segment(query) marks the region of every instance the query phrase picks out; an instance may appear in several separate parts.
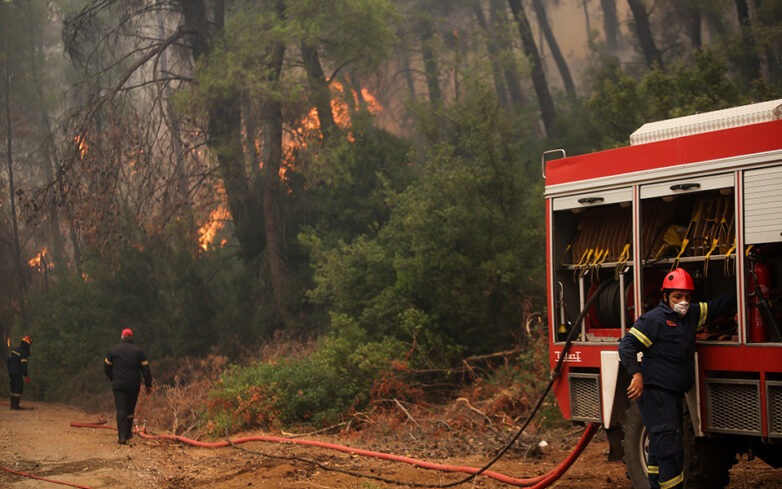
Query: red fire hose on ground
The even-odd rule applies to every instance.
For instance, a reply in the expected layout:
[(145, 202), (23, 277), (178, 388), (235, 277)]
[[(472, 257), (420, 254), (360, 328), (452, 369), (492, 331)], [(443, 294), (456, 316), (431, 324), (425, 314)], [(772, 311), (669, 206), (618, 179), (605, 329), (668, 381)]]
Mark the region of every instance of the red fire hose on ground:
[(79, 485), (61, 481), (54, 480), (17, 471), (4, 467), (0, 467), (0, 469), (9, 473), (45, 482), (67, 486), (82, 489), (92, 489), (86, 486)]
[[(147, 433), (143, 430), (138, 430), (137, 434), (142, 438), (152, 440), (170, 440), (201, 448), (224, 448), (251, 442), (259, 442), (289, 444), (322, 448), (367, 457), (409, 464), (425, 469), (472, 474), (478, 473), (481, 469), (473, 467), (450, 465), (425, 461), (403, 456), (368, 450), (354, 448), (342, 445), (313, 440), (289, 438), (265, 435), (257, 435), (213, 442), (200, 441), (176, 435), (166, 434), (155, 435)], [(515, 478), (493, 471), (487, 470), (480, 472), (480, 474), (512, 486), (539, 489), (547, 487), (557, 480), (569, 469), (586, 447), (599, 428), (599, 424), (592, 423), (587, 426), (578, 442), (569, 455), (556, 467), (547, 473), (538, 476), (527, 478)], [(100, 423), (70, 423), (74, 427), (115, 429)], [(423, 487), (443, 487), (436, 485), (419, 485)]]
[[(579, 441), (569, 455), (556, 467), (547, 473), (539, 476), (528, 478), (514, 478), (488, 469), (503, 455), (518, 438), (534, 417), (561, 372), (562, 364), (568, 350), (576, 336), (577, 326), (594, 300), (611, 281), (604, 281), (587, 302), (571, 328), (559, 359), (554, 369), (548, 384), (526, 421), (507, 445), (487, 464), (481, 468), (448, 465), (424, 461), (402, 456), (360, 449), (314, 440), (298, 439), (261, 435), (211, 442), (203, 442), (176, 435), (165, 434), (157, 435), (148, 434), (143, 430), (137, 430), (137, 434), (144, 439), (157, 440), (171, 440), (198, 447), (209, 448), (235, 447), (237, 445), (253, 441), (292, 444), (330, 449), (347, 453), (410, 464), (422, 468), (441, 471), (466, 473), (470, 475), (462, 480), (445, 484), (427, 485), (416, 483), (404, 483), (413, 487), (448, 488), (468, 482), (478, 475), (483, 475), (513, 486), (534, 489), (542, 489), (548, 487), (561, 477), (574, 463), (589, 443), (600, 426), (596, 423), (589, 423)], [(105, 420), (97, 423), (71, 423), (71, 427), (82, 427), (116, 429), (105, 425)], [(0, 467), (3, 470), (35, 479), (46, 480), (39, 478)], [(86, 489), (91, 488), (50, 480), (46, 481)]]
[[(420, 460), (402, 456), (361, 449), (314, 440), (298, 439), (261, 435), (211, 442), (202, 442), (175, 435), (151, 435), (142, 431), (138, 435), (146, 439), (161, 439), (174, 440), (194, 446), (206, 448), (219, 448), (251, 442), (265, 442), (303, 445), (333, 450), (368, 457), (410, 464), (421, 468), (451, 472), (458, 472), (472, 474), (477, 473), (480, 469), (473, 467), (448, 465)], [(513, 486), (541, 488), (546, 487), (559, 478), (575, 461), (594, 435), (599, 425), (591, 423), (585, 430), (580, 440), (572, 452), (562, 463), (549, 473), (537, 477), (520, 479), (511, 477), (492, 471), (483, 471), (483, 475)]]

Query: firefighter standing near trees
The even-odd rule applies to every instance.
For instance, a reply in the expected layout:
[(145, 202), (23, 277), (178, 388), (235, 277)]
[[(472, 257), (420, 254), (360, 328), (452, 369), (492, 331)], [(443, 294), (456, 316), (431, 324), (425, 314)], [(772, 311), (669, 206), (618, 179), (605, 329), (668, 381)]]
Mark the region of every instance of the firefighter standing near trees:
[(121, 342), (112, 348), (104, 360), (104, 372), (111, 382), (115, 403), (118, 437), (118, 443), (124, 445), (131, 439), (136, 405), (140, 390), (142, 375), (147, 395), (151, 392), (152, 378), (148, 360), (144, 352), (133, 341), (133, 331), (127, 327), (121, 331)]
[(21, 410), (26, 408), (19, 407), (24, 388), (24, 384), (30, 382), (28, 371), (28, 362), (32, 340), (30, 336), (24, 336), (21, 341), (19, 346), (10, 350), (7, 366), (10, 379), (10, 410)]
[[(696, 331), (715, 318), (735, 310), (735, 295), (731, 294), (719, 297), (713, 301), (691, 304), (692, 295), (695, 289), (693, 279), (685, 269), (678, 268), (666, 274), (661, 289), (663, 296), (660, 305), (640, 317), (619, 343), (619, 356), (625, 369), (632, 378), (627, 391), (628, 398), (637, 402), (649, 438), (648, 459), (648, 476), (651, 489), (681, 489), (684, 484), (684, 451), (682, 427), (684, 394), (693, 386), (695, 339)], [(642, 362), (638, 361), (638, 352), (643, 352)]]

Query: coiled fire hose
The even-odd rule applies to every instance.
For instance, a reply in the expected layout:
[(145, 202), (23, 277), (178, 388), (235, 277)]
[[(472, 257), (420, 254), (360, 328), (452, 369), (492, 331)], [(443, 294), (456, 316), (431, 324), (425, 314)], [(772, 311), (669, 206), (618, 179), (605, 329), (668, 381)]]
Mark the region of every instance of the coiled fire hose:
[[(437, 485), (396, 481), (371, 475), (343, 471), (351, 475), (378, 480), (389, 483), (404, 484), (409, 487), (448, 488), (463, 484), (481, 475), (512, 486), (533, 489), (542, 489), (548, 487), (561, 477), (574, 463), (589, 443), (599, 428), (598, 422), (588, 424), (579, 440), (569, 455), (552, 470), (542, 475), (526, 478), (511, 477), (488, 469), (503, 456), (518, 439), (536, 415), (561, 372), (561, 368), (569, 350), (579, 331), (578, 325), (583, 319), (592, 303), (612, 281), (606, 279), (586, 302), (569, 333), (548, 384), (526, 421), (500, 452), (489, 462), (480, 468), (449, 465), (425, 461), (407, 457), (357, 448), (314, 440), (300, 439), (263, 435), (257, 435), (211, 442), (204, 442), (170, 434), (149, 434), (143, 428), (136, 431), (141, 438), (152, 440), (170, 440), (201, 448), (214, 448), (233, 447), (250, 442), (261, 442), (302, 445), (338, 451), (351, 454), (409, 464), (422, 468), (447, 472), (467, 473), (471, 475), (458, 481)], [(33, 476), (0, 467), (0, 469), (23, 476), (83, 489), (90, 489), (89, 487), (71, 484)], [(70, 423), (71, 427), (114, 429), (102, 421), (94, 423)], [(247, 450), (252, 453), (268, 456), (264, 454)]]

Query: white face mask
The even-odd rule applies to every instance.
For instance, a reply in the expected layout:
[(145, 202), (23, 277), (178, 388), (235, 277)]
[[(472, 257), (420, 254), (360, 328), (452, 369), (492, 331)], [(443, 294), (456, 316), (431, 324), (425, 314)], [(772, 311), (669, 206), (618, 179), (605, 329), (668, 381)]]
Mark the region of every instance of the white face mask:
[(683, 316), (687, 314), (689, 307), (689, 303), (686, 301), (682, 301), (674, 305), (672, 309), (681, 316)]

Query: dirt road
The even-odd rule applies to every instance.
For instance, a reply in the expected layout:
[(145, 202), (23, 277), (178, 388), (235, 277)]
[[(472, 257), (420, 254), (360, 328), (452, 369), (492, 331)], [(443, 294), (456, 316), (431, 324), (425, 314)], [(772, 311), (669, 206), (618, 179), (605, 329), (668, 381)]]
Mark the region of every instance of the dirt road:
[[(364, 457), (317, 448), (254, 442), (223, 448), (198, 448), (169, 441), (134, 438), (129, 446), (119, 446), (113, 429), (78, 428), (70, 426), (72, 422), (83, 423), (95, 422), (100, 416), (57, 405), (29, 403), (35, 409), (28, 411), (9, 411), (7, 401), (0, 404), (0, 467), (35, 476), (93, 489), (112, 488), (136, 489), (161, 488), (169, 489), (202, 488), (234, 489), (252, 487), (268, 489), (296, 488), (373, 489), (432, 486), (461, 480), (465, 475), (421, 469), (405, 464)], [(622, 464), (606, 462), (607, 442), (600, 432), (577, 462), (554, 487), (572, 489), (629, 489)], [(539, 457), (526, 457), (518, 453), (504, 457), (492, 470), (514, 477), (528, 477), (547, 472), (563, 459), (579, 435), (576, 431), (541, 437), (548, 442)], [(489, 459), (484, 454), (441, 458), (426, 455), (436, 453), (437, 442), (429, 444), (429, 448), (400, 445), (377, 440), (316, 437), (324, 441), (430, 460), (444, 464), (480, 467)], [(732, 471), (731, 489), (782, 489), (782, 470), (775, 470), (758, 461), (741, 461)], [(0, 487), (12, 489), (69, 487), (0, 470)], [(487, 477), (480, 477), (475, 481), (457, 486), (492, 489), (512, 487)], [(377, 477), (407, 482), (398, 486), (371, 478)], [(114, 425), (111, 413), (103, 413), (108, 428)], [(347, 475), (344, 471), (354, 472), (366, 476)]]

